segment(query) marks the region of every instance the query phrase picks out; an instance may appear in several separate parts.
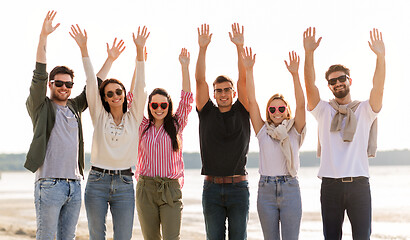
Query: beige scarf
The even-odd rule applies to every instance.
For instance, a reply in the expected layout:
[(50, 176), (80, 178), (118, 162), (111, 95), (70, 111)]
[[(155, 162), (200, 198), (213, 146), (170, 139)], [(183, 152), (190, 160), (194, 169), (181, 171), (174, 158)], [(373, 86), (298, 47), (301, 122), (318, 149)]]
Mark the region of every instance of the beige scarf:
[[(334, 132), (341, 131), (341, 127), (343, 119), (346, 118), (345, 125), (343, 131), (342, 138), (344, 142), (352, 142), (357, 126), (357, 121), (356, 117), (354, 113), (361, 102), (357, 101), (354, 101), (346, 105), (339, 105), (334, 98), (328, 102), (336, 111), (336, 113), (331, 122), (330, 132)], [(375, 157), (377, 148), (377, 117), (373, 122), (371, 126), (369, 136), (367, 154), (368, 152), (368, 157)], [(318, 143), (317, 156), (320, 157), (321, 149), (320, 141)]]
[[(289, 119), (291, 120), (283, 120), (282, 123), (275, 127), (274, 124), (270, 124), (266, 121), (265, 123), (267, 130), (268, 135), (274, 140), (278, 140), (283, 154), (285, 156), (286, 162), (286, 166), (289, 173), (292, 177), (295, 177), (297, 173), (296, 170), (292, 148), (290, 141), (288, 132), (290, 131), (294, 124), (294, 119)], [(301, 138), (300, 145), (302, 145), (304, 138), (306, 130), (305, 129), (307, 128), (304, 127), (301, 134)]]

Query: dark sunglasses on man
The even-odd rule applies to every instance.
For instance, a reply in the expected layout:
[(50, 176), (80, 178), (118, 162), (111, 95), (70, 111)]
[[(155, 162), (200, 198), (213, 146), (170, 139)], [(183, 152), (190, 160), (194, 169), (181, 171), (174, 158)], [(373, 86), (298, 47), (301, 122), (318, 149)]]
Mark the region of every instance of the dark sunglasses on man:
[(72, 88), (74, 83), (75, 82), (70, 81), (54, 80), (50, 80), (50, 83), (52, 83), (57, 87), (62, 87), (64, 84), (66, 87), (67, 88)]
[(346, 80), (350, 78), (348, 75), (344, 75), (334, 78), (332, 78), (328, 80), (328, 84), (333, 86), (334, 85), (338, 82), (337, 81), (341, 82), (342, 83), (346, 81)]
[[(115, 93), (117, 96), (121, 96), (123, 92), (123, 90), (119, 88), (118, 87), (115, 91)], [(106, 94), (106, 95), (108, 98), (112, 98), (114, 96), (114, 92), (112, 91), (108, 91)]]

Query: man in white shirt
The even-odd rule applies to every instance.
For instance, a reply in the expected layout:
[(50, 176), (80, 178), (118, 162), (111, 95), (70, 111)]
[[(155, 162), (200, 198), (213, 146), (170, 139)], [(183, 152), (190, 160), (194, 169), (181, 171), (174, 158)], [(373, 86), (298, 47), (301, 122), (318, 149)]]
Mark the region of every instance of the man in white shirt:
[(370, 193), (368, 156), (374, 155), (375, 147), (368, 143), (375, 139), (372, 127), (379, 111), (381, 110), (385, 78), (385, 49), (381, 33), (376, 29), (371, 30), (369, 43), (370, 49), (377, 55), (376, 67), (373, 80), (373, 87), (371, 91), (369, 100), (361, 102), (351, 100), (350, 87), (352, 83), (350, 76), (350, 70), (342, 65), (332, 65), (326, 73), (326, 78), (329, 88), (336, 98), (328, 102), (321, 100), (318, 89), (315, 84), (314, 53), (322, 38), (315, 39), (315, 28), (308, 28), (304, 33), (305, 63), (304, 71), (308, 109), (318, 121), (318, 128), (319, 144), (318, 153), (321, 157), (320, 167), (318, 177), (322, 179), (321, 192), (321, 205), (323, 225), (323, 231), (325, 239), (342, 239), (342, 227), (345, 209), (351, 223), (353, 239), (370, 239), (371, 231), (371, 197)]

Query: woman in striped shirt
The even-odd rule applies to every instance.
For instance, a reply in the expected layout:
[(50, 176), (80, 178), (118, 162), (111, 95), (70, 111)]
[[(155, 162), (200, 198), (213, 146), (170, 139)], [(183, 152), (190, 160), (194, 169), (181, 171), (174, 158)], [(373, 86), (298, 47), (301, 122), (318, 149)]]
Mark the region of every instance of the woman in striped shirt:
[(138, 162), (136, 166), (136, 177), (138, 181), (136, 189), (136, 202), (138, 215), (144, 239), (161, 239), (160, 228), (162, 224), (162, 235), (164, 239), (179, 239), (181, 223), (182, 201), (182, 194), (181, 189), (183, 185), (184, 169), (184, 165), (182, 155), (182, 132), (187, 123), (188, 115), (192, 109), (193, 95), (191, 91), (188, 66), (190, 58), (189, 53), (184, 47), (179, 57), (182, 69), (182, 84), (181, 99), (175, 114), (173, 114), (173, 104), (169, 95), (163, 88), (155, 88), (148, 98), (148, 119), (144, 117), (139, 128), (140, 138), (140, 143), (138, 149)]

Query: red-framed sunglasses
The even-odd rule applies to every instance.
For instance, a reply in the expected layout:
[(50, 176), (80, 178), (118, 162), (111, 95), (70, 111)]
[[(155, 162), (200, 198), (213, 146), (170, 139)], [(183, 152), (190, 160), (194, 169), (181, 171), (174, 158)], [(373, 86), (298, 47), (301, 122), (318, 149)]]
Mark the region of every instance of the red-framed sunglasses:
[(159, 107), (164, 110), (168, 108), (168, 102), (160, 102), (162, 103), (156, 102), (151, 102), (150, 105), (153, 110), (155, 110)]
[(276, 106), (271, 106), (268, 108), (269, 112), (273, 114), (274, 113), (276, 112), (276, 108), (280, 113), (284, 113), (285, 112), (287, 107), (284, 105), (283, 106), (279, 106), (275, 107)]

